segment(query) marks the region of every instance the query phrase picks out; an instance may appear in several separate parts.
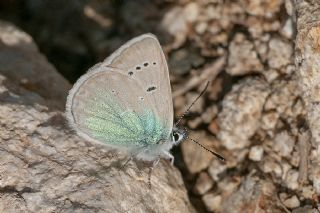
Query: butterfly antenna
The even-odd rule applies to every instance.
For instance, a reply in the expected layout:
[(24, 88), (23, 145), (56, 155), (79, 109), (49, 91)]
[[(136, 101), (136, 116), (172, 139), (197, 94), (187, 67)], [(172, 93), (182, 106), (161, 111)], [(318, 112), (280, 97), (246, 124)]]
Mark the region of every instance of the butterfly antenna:
[(222, 161), (226, 161), (224, 157), (217, 153), (211, 150), (210, 150), (195, 140), (187, 136), (186, 138), (195, 143), (201, 147), (215, 156), (220, 160)]
[(208, 81), (205, 87), (198, 96), (190, 105), (180, 118), (178, 120), (175, 124), (176, 127), (181, 121), (189, 112), (190, 110), (193, 106), (198, 100), (205, 92), (207, 89), (209, 85), (210, 81)]

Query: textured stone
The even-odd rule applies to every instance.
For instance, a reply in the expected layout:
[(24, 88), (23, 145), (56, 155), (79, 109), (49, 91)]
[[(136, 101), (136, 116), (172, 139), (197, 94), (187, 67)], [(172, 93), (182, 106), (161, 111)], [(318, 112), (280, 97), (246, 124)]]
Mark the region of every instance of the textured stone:
[(225, 164), (220, 161), (216, 159), (217, 160), (213, 160), (210, 165), (208, 169), (208, 171), (210, 175), (213, 180), (218, 182), (220, 180), (219, 175), (224, 172), (226, 171), (227, 167)]
[(300, 206), (300, 202), (298, 198), (296, 197), (298, 196), (293, 196), (289, 198), (285, 200), (284, 200), (283, 204), (287, 207), (291, 209), (296, 208)]
[[(319, 150), (320, 146), (320, 86), (320, 35), (320, 28), (319, 24), (320, 20), (320, 6), (318, 0), (313, 0), (307, 1), (295, 1), (294, 8), (297, 15), (297, 28), (298, 32), (296, 38), (295, 45), (295, 63), (299, 79), (300, 88), (301, 90), (303, 99), (306, 104), (307, 116), (308, 123), (312, 134), (312, 142)], [(320, 155), (318, 155), (318, 162), (320, 159)]]
[(275, 144), (274, 149), (282, 156), (289, 157), (291, 153), (295, 144), (294, 138), (287, 133), (289, 132), (283, 131), (275, 136), (274, 142)]
[(6, 22), (0, 21), (0, 73), (4, 74), (7, 78), (26, 89), (35, 92), (44, 98), (45, 102), (50, 104), (52, 106), (59, 108), (60, 110), (64, 109), (67, 92), (71, 87), (71, 86), (55, 69), (39, 51), (37, 47), (33, 42), (33, 40), (30, 36), (19, 29)]
[(289, 170), (286, 175), (286, 179), (285, 181), (288, 188), (294, 190), (298, 189), (299, 185), (298, 178), (299, 178), (299, 174), (298, 171), (291, 169), (293, 170)]
[(232, 91), (228, 94), (225, 97), (222, 104), (223, 107), (221, 112), (219, 115), (219, 124), (220, 130), (218, 136), (222, 143), (226, 148), (231, 150), (236, 149), (243, 148), (250, 144), (249, 138), (255, 133), (259, 126), (260, 120), (262, 113), (262, 109), (266, 98), (268, 94), (268, 86), (264, 81), (257, 78), (251, 78), (240, 82), (232, 88)]
[(255, 161), (261, 161), (263, 156), (263, 147), (259, 146), (254, 146), (252, 147), (251, 148), (249, 154), (249, 159)]
[(227, 69), (226, 71), (231, 75), (242, 75), (254, 72), (257, 72), (262, 71), (263, 67), (259, 59), (253, 43), (246, 39), (245, 38), (243, 34), (237, 34), (234, 39), (231, 43), (229, 47), (229, 51), (230, 55), (229, 54)]
[(270, 40), (269, 44), (268, 63), (271, 68), (280, 69), (281, 67), (289, 64), (292, 63), (292, 59), (291, 59), (293, 52), (292, 44), (291, 44), (280, 39), (274, 38)]
[(194, 191), (198, 194), (202, 195), (208, 191), (213, 186), (213, 182), (209, 175), (205, 172), (201, 172), (198, 177), (196, 183), (194, 187)]
[(282, 3), (282, 1), (280, 0), (272, 0), (274, 1), (266, 0), (252, 0), (248, 1), (244, 0), (239, 1), (241, 2), (246, 11), (247, 12), (252, 15), (260, 16), (264, 16), (270, 18), (274, 16), (279, 10), (280, 12), (280, 7)]
[(202, 198), (203, 201), (208, 211), (219, 211), (221, 208), (222, 197), (219, 195), (217, 195), (210, 193), (209, 194), (205, 194)]
[(228, 197), (223, 200), (221, 207), (223, 213), (239, 213), (268, 212), (279, 213), (283, 211), (277, 207), (276, 200), (275, 196), (276, 190), (275, 186), (269, 181), (263, 181), (256, 177), (252, 177), (248, 176), (242, 183), (238, 190), (233, 193)]
[[(188, 170), (191, 174), (194, 174), (208, 167), (213, 157), (213, 155), (209, 152), (203, 149), (196, 144), (188, 140), (181, 144), (182, 154)], [(206, 135), (205, 132), (191, 132), (190, 137), (198, 141), (205, 146), (210, 149), (213, 149), (214, 143), (217, 143), (217, 140), (216, 140), (212, 137)]]

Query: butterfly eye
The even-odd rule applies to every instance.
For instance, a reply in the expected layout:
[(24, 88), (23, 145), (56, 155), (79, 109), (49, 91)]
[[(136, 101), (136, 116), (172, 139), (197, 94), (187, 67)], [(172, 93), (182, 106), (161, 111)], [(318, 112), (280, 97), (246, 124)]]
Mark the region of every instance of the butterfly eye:
[(180, 138), (179, 134), (175, 132), (173, 132), (173, 138), (176, 143)]

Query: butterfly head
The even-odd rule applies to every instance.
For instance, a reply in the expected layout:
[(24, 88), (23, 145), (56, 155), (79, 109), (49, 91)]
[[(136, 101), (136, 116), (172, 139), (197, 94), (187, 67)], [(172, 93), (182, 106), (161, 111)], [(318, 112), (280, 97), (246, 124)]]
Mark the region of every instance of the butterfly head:
[(172, 137), (171, 135), (172, 139), (171, 140), (174, 145), (177, 145), (183, 141), (187, 138), (187, 131), (186, 129), (182, 129), (178, 128), (175, 126), (174, 125), (172, 132)]

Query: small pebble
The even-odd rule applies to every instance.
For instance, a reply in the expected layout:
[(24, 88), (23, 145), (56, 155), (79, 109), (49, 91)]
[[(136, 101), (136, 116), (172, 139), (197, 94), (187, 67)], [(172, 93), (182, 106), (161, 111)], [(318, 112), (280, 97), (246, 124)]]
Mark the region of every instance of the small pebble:
[(291, 209), (296, 208), (300, 206), (300, 202), (296, 195), (293, 196), (285, 200), (283, 203), (285, 206)]
[(261, 161), (262, 157), (263, 157), (263, 153), (264, 151), (262, 146), (253, 146), (250, 150), (249, 155), (249, 159), (253, 161)]
[(196, 183), (194, 187), (194, 191), (198, 194), (202, 195), (206, 193), (213, 186), (213, 182), (209, 175), (205, 172), (201, 172), (197, 179)]
[(212, 193), (208, 194), (205, 194), (202, 198), (203, 201), (208, 211), (219, 211), (221, 205), (222, 199), (221, 195), (216, 195)]

